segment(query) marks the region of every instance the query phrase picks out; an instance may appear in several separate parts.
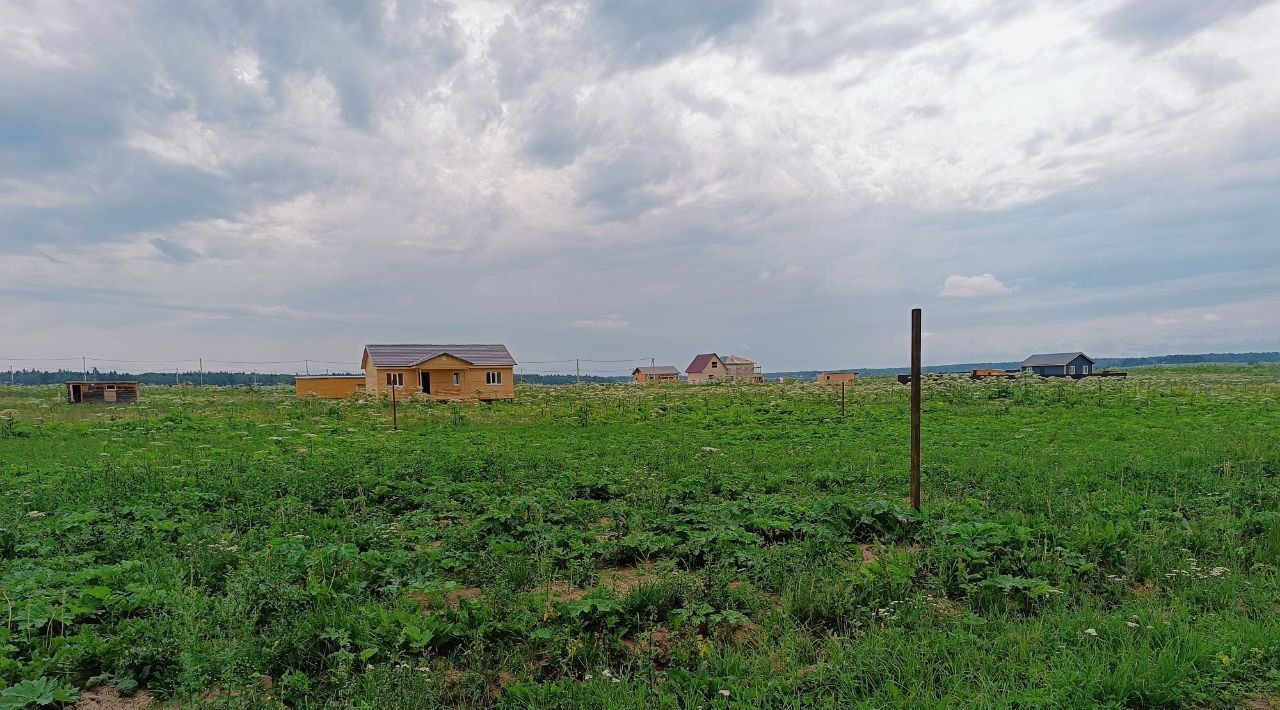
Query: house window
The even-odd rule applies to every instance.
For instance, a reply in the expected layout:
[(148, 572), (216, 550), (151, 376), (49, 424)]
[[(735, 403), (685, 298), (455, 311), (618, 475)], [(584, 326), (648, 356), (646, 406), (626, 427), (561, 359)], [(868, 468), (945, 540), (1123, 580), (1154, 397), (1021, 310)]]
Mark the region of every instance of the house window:
[(456, 388), (461, 385), (461, 376), (460, 372), (453, 372), (453, 384)]
[(1073, 365), (1067, 367), (1067, 373), (1073, 376), (1076, 372), (1076, 367)]
[(714, 361), (711, 362), (711, 367), (714, 368), (718, 367), (718, 363)]
[(387, 373), (386, 378), (387, 386), (392, 387), (402, 388), (404, 382), (403, 377), (403, 373)]
[(1082, 367), (1082, 374), (1086, 375), (1090, 374), (1091, 366), (1089, 365), (1085, 365), (1083, 366)]
[(486, 385), (497, 385), (501, 384), (501, 371), (488, 371), (486, 374)]

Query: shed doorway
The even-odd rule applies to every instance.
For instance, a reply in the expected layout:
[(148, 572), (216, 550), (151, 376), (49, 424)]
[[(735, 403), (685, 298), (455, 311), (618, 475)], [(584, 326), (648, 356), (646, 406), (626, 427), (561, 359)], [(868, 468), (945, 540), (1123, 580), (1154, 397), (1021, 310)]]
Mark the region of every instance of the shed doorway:
[(430, 372), (425, 370), (420, 370), (420, 383), (422, 392), (429, 394), (431, 393), (430, 386)]

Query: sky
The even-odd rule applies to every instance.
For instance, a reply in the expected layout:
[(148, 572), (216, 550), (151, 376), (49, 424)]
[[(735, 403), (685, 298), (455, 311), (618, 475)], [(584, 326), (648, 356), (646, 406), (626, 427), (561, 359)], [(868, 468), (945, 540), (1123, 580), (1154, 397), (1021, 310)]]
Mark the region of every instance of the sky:
[[(558, 360), (643, 358), (683, 368), (701, 351), (755, 358), (767, 371), (904, 365), (909, 357), (909, 308), (924, 308), (926, 363), (1018, 360), (1033, 352), (1076, 351), (1105, 356), (1280, 350), (1280, 3), (1255, 0), (942, 1), (600, 0), (593, 2), (85, 2), (0, 0), (0, 355), (23, 368), (83, 355), (104, 360), (357, 361), (364, 342), (505, 343), (527, 371), (573, 371)], [(583, 369), (611, 375), (632, 363), (591, 363)]]

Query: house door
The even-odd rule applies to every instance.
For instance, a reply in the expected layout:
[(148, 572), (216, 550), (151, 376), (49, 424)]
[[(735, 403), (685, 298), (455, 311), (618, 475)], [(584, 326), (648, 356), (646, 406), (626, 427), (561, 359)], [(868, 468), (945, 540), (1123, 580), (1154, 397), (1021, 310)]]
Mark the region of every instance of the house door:
[(430, 372), (423, 370), (420, 373), (420, 382), (421, 388), (424, 393), (430, 394), (431, 391), (430, 386)]

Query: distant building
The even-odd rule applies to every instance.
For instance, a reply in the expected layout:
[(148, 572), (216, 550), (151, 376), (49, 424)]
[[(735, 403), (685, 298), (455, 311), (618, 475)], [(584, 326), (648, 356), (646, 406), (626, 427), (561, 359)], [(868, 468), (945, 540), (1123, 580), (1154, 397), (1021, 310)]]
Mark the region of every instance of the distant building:
[(296, 394), (298, 398), (311, 397), (326, 399), (340, 399), (366, 390), (366, 375), (317, 375), (315, 376), (296, 376), (295, 381)]
[(392, 386), (404, 394), (421, 393), (437, 400), (470, 399), (490, 400), (515, 398), (513, 369), (516, 363), (505, 346), (500, 344), (468, 345), (377, 344), (366, 345), (362, 359), (367, 392), (386, 395)]
[(742, 380), (756, 382), (763, 382), (764, 378), (760, 368), (755, 361), (735, 355), (728, 355), (721, 359), (732, 380)]
[(1035, 354), (1029, 357), (1020, 363), (1020, 371), (1025, 372), (1031, 372), (1037, 375), (1047, 377), (1064, 377), (1081, 378), (1091, 375), (1095, 361), (1088, 356), (1081, 352), (1067, 353)]
[(717, 381), (724, 381), (729, 379), (723, 363), (715, 353), (698, 354), (686, 369), (688, 382), (692, 384)]
[(632, 378), (634, 382), (647, 384), (667, 382), (675, 382), (679, 381), (680, 372), (675, 366), (655, 366), (653, 367), (636, 367), (632, 374)]
[(844, 372), (836, 372), (822, 373), (817, 376), (816, 380), (819, 384), (828, 385), (838, 385), (842, 383), (850, 383), (856, 380), (857, 372), (846, 371)]
[(68, 403), (136, 403), (140, 396), (140, 381), (76, 381), (66, 381)]
[(723, 358), (714, 353), (698, 354), (685, 370), (690, 384), (721, 381), (740, 381), (763, 382), (763, 376), (758, 365), (753, 361), (737, 356), (730, 355)]

